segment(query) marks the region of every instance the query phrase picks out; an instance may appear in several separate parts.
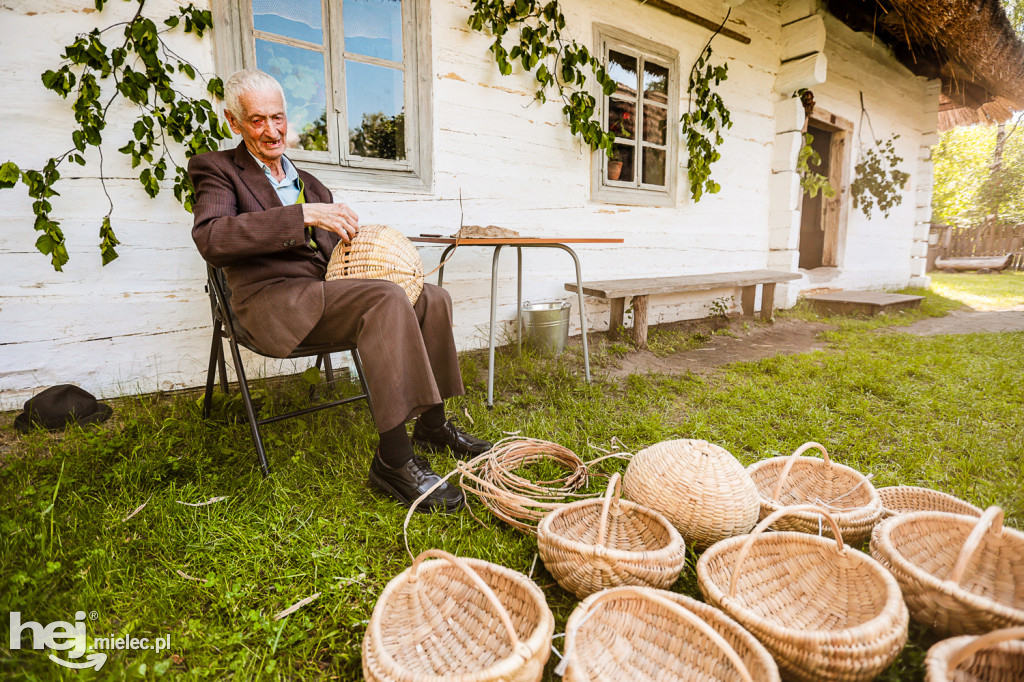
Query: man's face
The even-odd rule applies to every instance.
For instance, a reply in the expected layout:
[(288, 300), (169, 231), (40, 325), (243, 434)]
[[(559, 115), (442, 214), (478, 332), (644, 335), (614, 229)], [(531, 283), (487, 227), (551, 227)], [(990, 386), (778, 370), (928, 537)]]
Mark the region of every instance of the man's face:
[(241, 120), (225, 110), (226, 117), (233, 132), (241, 135), (246, 146), (253, 155), (269, 166), (276, 164), (284, 153), (286, 145), (287, 119), (283, 99), (277, 90), (263, 90), (245, 93), (239, 98), (244, 114)]

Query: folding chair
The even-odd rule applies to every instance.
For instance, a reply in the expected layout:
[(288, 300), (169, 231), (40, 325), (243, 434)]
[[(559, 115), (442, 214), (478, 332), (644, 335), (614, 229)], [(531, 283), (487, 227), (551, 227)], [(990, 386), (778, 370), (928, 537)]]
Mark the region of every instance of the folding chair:
[[(328, 385), (333, 387), (335, 380), (330, 354), (337, 352), (350, 352), (363, 393), (359, 395), (314, 405), (290, 412), (261, 419), (257, 419), (240, 354), (239, 345), (263, 357), (276, 357), (261, 351), (238, 321), (230, 305), (231, 293), (222, 270), (207, 264), (208, 283), (206, 288), (209, 293), (213, 320), (213, 336), (204, 403), (204, 418), (210, 418), (213, 391), (216, 377), (219, 371), (221, 387), (224, 393), (229, 393), (222, 339), (227, 339), (229, 347), (263, 476), (269, 476), (269, 467), (259, 428), (263, 425), (337, 406), (365, 398), (372, 415), (372, 403), (364, 376), (358, 351), (354, 344), (344, 343), (321, 345), (299, 345), (286, 359), (317, 356), (316, 369), (323, 364)], [(314, 392), (311, 387), (310, 394), (311, 400)]]

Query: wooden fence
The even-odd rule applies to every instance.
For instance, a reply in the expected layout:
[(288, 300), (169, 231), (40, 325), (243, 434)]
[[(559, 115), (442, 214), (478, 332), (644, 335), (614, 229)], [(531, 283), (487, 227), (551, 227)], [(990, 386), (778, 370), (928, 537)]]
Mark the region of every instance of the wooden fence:
[[(1014, 225), (998, 224), (992, 221), (987, 221), (980, 226), (961, 227), (933, 224), (931, 230), (933, 234), (939, 233), (935, 255), (945, 258), (961, 257), (1001, 256), (1011, 252), (1014, 256), (1009, 269), (1014, 270), (1024, 270), (1024, 224)], [(933, 263), (934, 258), (928, 260)]]

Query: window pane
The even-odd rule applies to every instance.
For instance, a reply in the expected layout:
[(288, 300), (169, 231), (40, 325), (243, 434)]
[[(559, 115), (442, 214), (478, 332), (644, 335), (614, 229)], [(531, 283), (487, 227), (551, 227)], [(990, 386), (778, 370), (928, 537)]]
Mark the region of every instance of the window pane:
[(633, 183), (634, 173), (634, 162), (635, 150), (634, 146), (625, 144), (615, 144), (613, 147), (613, 153), (607, 164), (607, 176), (608, 180), (627, 182)]
[(636, 97), (638, 81), (637, 70), (637, 58), (613, 50), (609, 50), (608, 74), (619, 84), (615, 94)]
[(319, 45), (323, 45), (322, 27), (321, 0), (252, 0), (254, 29), (314, 43)]
[(614, 99), (609, 100), (609, 131), (613, 133), (619, 138), (633, 139), (635, 137), (636, 107), (635, 103)]
[(289, 122), (287, 144), (293, 148), (324, 151), (328, 149), (326, 114), (326, 96), (324, 56), (319, 52), (256, 39), (256, 65), (277, 79), (284, 89)]
[(643, 126), (644, 130), (644, 141), (660, 145), (666, 145), (667, 125), (667, 108), (645, 103), (643, 108), (644, 116), (644, 122)]
[(364, 157), (391, 159), (405, 159), (403, 74), (400, 70), (346, 60), (347, 102), (350, 153)]
[(343, 17), (345, 44), (346, 51), (393, 61), (402, 61), (402, 13), (400, 0), (343, 0)]
[(654, 185), (664, 186), (666, 177), (666, 153), (664, 149), (644, 148), (643, 153), (643, 183)]
[(656, 102), (667, 104), (668, 94), (667, 96), (669, 70), (665, 67), (649, 62), (645, 62), (644, 67), (644, 96)]

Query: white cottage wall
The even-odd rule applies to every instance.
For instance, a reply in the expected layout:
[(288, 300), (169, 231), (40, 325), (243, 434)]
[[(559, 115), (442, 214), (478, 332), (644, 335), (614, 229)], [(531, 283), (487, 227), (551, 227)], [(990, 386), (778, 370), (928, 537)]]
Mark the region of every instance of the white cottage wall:
[[(585, 279), (759, 268), (769, 265), (769, 201), (775, 138), (775, 79), (779, 69), (780, 7), (774, 2), (751, 0), (735, 9), (727, 25), (753, 39), (748, 46), (719, 35), (714, 44), (715, 60), (729, 63), (729, 77), (720, 91), (735, 121), (712, 173), (723, 189), (695, 204), (688, 198), (684, 147), (679, 158), (677, 206), (645, 209), (590, 201), (590, 152), (568, 134), (558, 102), (535, 104), (530, 76), (501, 77), (487, 52), (489, 39), (467, 29), (467, 0), (435, 0), (431, 4), (434, 173), (431, 193), (413, 193), (331, 186), (337, 199), (352, 204), (364, 221), (389, 223), (409, 235), (455, 232), (460, 222), (508, 226), (528, 235), (624, 237), (625, 245), (578, 248)], [(31, 205), (22, 187), (0, 192), (0, 257), (7, 275), (0, 284), (0, 409), (12, 409), (43, 386), (74, 382), (102, 397), (196, 386), (204, 381), (211, 331), (203, 265), (190, 238), (191, 219), (167, 191), (154, 201), (142, 192), (117, 149), (129, 138), (133, 109), (114, 107), (104, 149), (121, 258), (101, 268), (96, 233), (107, 206), (93, 156), (86, 168), (65, 167), (53, 213), (63, 224), (73, 258), (60, 274), (34, 248)], [(3, 0), (0, 5), (0, 112), (11, 130), (3, 157), (29, 169), (69, 147), (70, 106), (42, 87), (38, 75), (59, 63), (59, 50), (80, 32), (107, 25), (135, 10), (134, 3), (113, 2), (98, 16), (89, 0), (52, 1)], [(830, 80), (815, 91), (822, 106), (856, 121), (858, 88), (863, 90), (877, 133), (902, 132), (900, 151), (908, 159), (918, 158), (923, 86), (879, 48), (834, 22), (829, 23)], [(842, 286), (862, 288), (905, 285), (910, 274), (910, 238), (915, 202), (907, 200), (888, 220), (865, 221), (851, 210), (841, 278)], [(568, 35), (590, 45), (595, 22), (623, 27), (641, 37), (679, 50), (684, 108), (687, 71), (711, 32), (633, 0), (563, 0)], [(464, 247), (446, 267), (445, 282), (456, 302), (456, 335), (461, 349), (486, 345), (491, 250)], [(525, 250), (524, 298), (569, 298), (562, 285), (573, 277), (570, 258), (557, 251)], [(654, 298), (651, 303), (652, 322), (705, 316), (713, 299), (738, 293), (726, 290), (699, 295)], [(498, 317), (507, 326), (514, 319), (515, 253), (506, 249), (502, 256)], [(171, 34), (176, 48), (202, 70), (213, 73), (213, 40)], [(705, 0), (687, 4), (687, 9), (716, 21), (725, 16), (725, 5)], [(594, 330), (607, 327), (607, 305), (588, 299), (589, 326)], [(272, 374), (294, 370), (294, 364), (250, 358), (250, 370)], [(154, 18), (169, 15), (181, 2), (148, 0), (147, 9)], [(439, 248), (421, 250), (428, 270), (438, 261)]]

